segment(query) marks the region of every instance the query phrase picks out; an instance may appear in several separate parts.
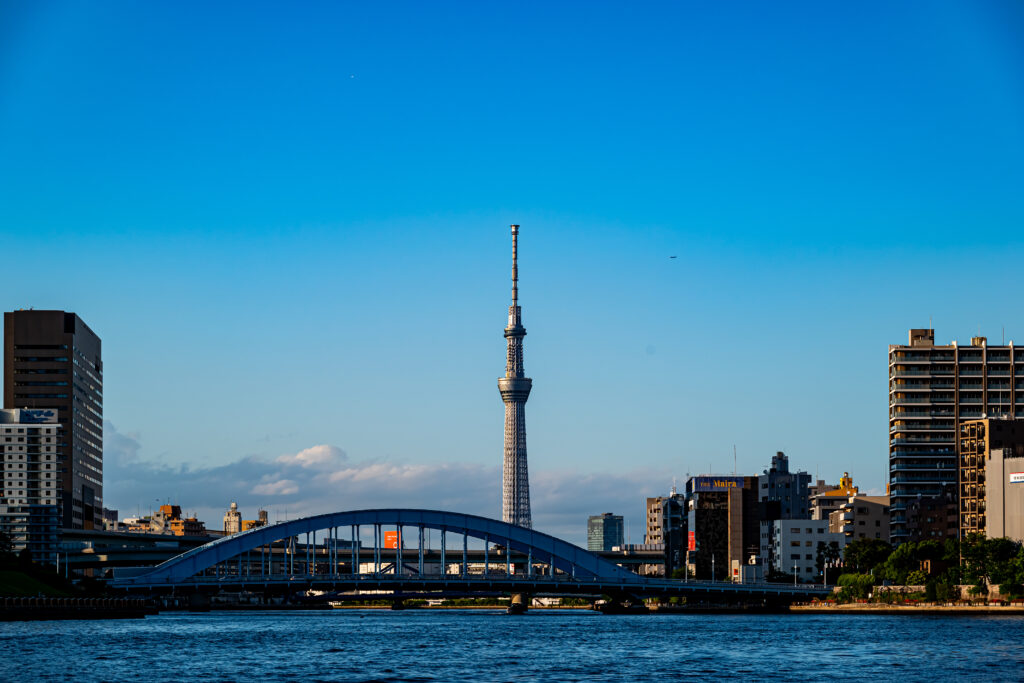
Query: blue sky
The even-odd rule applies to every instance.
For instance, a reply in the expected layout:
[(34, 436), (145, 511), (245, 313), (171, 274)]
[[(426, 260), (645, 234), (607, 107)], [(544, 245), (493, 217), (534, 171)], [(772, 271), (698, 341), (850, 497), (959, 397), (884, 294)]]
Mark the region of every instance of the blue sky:
[[(4, 308), (61, 308), (78, 312), (103, 338), (108, 455), (105, 503), (128, 510), (167, 496), (211, 518), (229, 502), (296, 512), (410, 501), (497, 516), (503, 411), (494, 381), (503, 371), (503, 324), (509, 296), (509, 223), (519, 222), (527, 372), (535, 379), (527, 416), (536, 525), (580, 540), (586, 515), (612, 510), (642, 524), (642, 501), (690, 473), (732, 470), (733, 444), (741, 471), (758, 472), (779, 448), (798, 466), (831, 480), (848, 470), (866, 488), (881, 488), (886, 467), (886, 347), (932, 319), (940, 342), (981, 334), (1024, 341), (1017, 267), (1024, 255), (1024, 9), (1019, 2), (807, 3), (669, 3), (634, 7), (621, 3), (271, 4), (7, 2), (0, 2), (0, 226)], [(319, 445), (334, 455), (297, 477), (290, 458)], [(349, 488), (312, 487), (329, 461)], [(213, 468), (233, 480), (207, 491), (195, 487)]]

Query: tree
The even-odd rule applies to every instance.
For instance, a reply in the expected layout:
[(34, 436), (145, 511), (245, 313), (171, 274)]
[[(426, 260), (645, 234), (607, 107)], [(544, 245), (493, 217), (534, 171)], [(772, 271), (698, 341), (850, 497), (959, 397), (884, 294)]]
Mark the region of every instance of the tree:
[(879, 539), (859, 539), (846, 546), (844, 553), (844, 567), (847, 572), (867, 574), (886, 561), (892, 550), (891, 546), (886, 542)]
[(827, 544), (823, 541), (819, 541), (817, 545), (816, 567), (820, 575), (823, 572), (826, 565), (832, 566), (841, 558), (842, 554), (837, 541), (832, 541)]

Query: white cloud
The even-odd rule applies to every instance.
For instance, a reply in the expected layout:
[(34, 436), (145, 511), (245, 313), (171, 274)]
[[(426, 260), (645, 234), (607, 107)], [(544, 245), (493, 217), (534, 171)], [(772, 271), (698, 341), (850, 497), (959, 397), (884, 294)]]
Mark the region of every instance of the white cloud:
[[(223, 465), (195, 468), (188, 466), (172, 467), (140, 457), (141, 445), (137, 435), (120, 433), (109, 421), (105, 425), (104, 499), (107, 507), (121, 510), (123, 514), (149, 511), (155, 501), (169, 498), (216, 529), (230, 501), (237, 501), (246, 518), (254, 518), (257, 507), (269, 510), (271, 521), (333, 511), (381, 508), (419, 508), (455, 511), (501, 519), (501, 476), (499, 463), (489, 466), (465, 463), (412, 463), (350, 460), (338, 446), (316, 445), (293, 454), (266, 459), (250, 455)], [(645, 496), (665, 494), (670, 480), (668, 473), (636, 470), (622, 473), (605, 473), (534, 469), (531, 473), (531, 493), (534, 528), (585, 546), (587, 516), (610, 511), (632, 519), (631, 542), (642, 542)]]
[(256, 485), (251, 490), (252, 494), (261, 495), (281, 496), (298, 493), (299, 488), (295, 481), (284, 479), (275, 481)]
[(323, 444), (305, 449), (296, 453), (279, 456), (276, 460), (280, 464), (299, 466), (306, 468), (323, 469), (339, 465), (347, 460), (347, 456), (343, 450), (335, 446)]

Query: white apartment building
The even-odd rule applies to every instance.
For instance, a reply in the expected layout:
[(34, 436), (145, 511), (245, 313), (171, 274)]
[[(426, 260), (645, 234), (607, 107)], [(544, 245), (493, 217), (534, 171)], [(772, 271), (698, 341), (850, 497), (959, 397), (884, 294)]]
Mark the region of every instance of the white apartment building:
[(817, 562), (818, 544), (823, 543), (827, 545), (835, 541), (840, 551), (846, 546), (847, 538), (844, 533), (830, 533), (828, 520), (788, 519), (790, 520), (774, 520), (773, 549), (774, 571), (795, 575), (800, 582), (812, 581), (818, 575)]
[(53, 409), (2, 409), (0, 413), (0, 530), (10, 538), (15, 553), (29, 547), (35, 560), (52, 561), (55, 557), (59, 519), (60, 476), (57, 457), (58, 430), (57, 411)]

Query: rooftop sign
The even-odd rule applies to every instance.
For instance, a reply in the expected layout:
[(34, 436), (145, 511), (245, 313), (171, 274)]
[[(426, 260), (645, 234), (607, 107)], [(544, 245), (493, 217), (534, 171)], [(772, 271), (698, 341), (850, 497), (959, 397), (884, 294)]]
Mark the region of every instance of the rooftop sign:
[(687, 489), (688, 493), (699, 492), (705, 492), (726, 491), (736, 488), (743, 488), (745, 479), (741, 476), (699, 476), (691, 478), (687, 485)]

